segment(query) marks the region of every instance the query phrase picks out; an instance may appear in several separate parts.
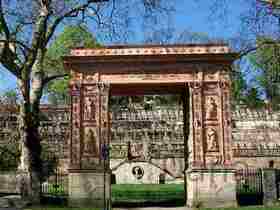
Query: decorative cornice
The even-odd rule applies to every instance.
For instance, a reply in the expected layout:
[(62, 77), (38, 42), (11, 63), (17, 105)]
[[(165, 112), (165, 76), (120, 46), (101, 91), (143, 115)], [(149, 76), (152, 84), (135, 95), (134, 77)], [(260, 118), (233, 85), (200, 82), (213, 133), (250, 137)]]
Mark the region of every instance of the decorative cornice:
[(82, 48), (76, 49), (71, 49), (71, 56), (104, 56), (137, 55), (172, 55), (205, 54), (224, 54), (231, 53), (229, 47), (225, 45), (181, 45), (183, 46), (178, 45), (172, 46), (174, 45), (169, 45), (165, 46), (137, 46), (125, 46), (117, 48), (118, 47), (108, 47), (93, 49), (87, 49), (89, 48), (81, 49)]

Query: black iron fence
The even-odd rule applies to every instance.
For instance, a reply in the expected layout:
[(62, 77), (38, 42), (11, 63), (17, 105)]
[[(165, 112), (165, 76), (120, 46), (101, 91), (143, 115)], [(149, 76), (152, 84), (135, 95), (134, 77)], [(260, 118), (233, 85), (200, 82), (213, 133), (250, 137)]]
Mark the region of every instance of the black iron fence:
[(277, 193), (277, 199), (280, 200), (280, 169), (277, 169), (276, 172), (276, 179)]
[(263, 195), (262, 174), (262, 170), (260, 169), (251, 169), (245, 168), (247, 169), (241, 169), (236, 171), (237, 191), (236, 189), (237, 195), (237, 201), (239, 205), (262, 205), (263, 203)]
[(68, 194), (68, 175), (65, 171), (58, 169), (56, 169), (54, 174), (50, 176), (47, 180), (41, 184), (41, 191), (43, 196), (67, 196)]

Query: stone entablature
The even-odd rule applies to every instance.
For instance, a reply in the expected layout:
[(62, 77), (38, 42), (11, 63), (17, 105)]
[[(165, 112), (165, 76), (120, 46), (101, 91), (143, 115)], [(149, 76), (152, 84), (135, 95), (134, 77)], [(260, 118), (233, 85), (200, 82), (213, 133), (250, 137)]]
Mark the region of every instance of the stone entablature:
[(229, 47), (225, 45), (221, 44), (220, 46), (216, 44), (212, 44), (196, 45), (188, 44), (190, 45), (156, 46), (151, 45), (145, 46), (136, 46), (138, 45), (132, 46), (108, 46), (104, 48), (98, 49), (89, 49), (79, 48), (71, 50), (71, 55), (76, 56), (118, 56), (116, 57), (130, 55), (128, 56), (137, 55), (157, 55), (155, 56), (164, 55), (179, 55), (212, 54), (223, 54), (231, 52)]

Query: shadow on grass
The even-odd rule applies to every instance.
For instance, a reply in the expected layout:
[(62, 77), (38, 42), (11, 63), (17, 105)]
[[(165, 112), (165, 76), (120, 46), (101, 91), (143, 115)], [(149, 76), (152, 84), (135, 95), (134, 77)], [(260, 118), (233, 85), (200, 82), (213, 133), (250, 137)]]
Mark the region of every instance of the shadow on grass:
[(48, 195), (50, 196), (42, 196), (41, 199), (41, 205), (44, 206), (56, 206), (61, 207), (59, 206), (63, 207), (67, 206), (67, 197), (59, 196), (54, 196)]
[(112, 205), (114, 208), (118, 208), (123, 207), (121, 208), (132, 207), (180, 207), (185, 205), (185, 203), (184, 199), (171, 199), (169, 200), (124, 200), (112, 201)]

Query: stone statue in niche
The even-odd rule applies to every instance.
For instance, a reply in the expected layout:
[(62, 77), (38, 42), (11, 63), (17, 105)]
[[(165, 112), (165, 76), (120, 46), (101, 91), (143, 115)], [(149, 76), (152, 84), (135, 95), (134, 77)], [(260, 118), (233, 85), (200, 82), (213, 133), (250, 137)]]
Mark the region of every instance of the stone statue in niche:
[(84, 138), (84, 140), (83, 151), (84, 155), (89, 155), (93, 156), (98, 157), (99, 153), (99, 144), (96, 138), (94, 131), (91, 129), (89, 129), (86, 134)]
[(142, 156), (144, 159), (145, 160), (150, 160), (150, 153), (149, 149), (150, 145), (149, 147), (149, 142), (148, 141), (144, 141), (143, 143), (143, 147)]
[(209, 128), (207, 131), (206, 138), (207, 136), (207, 151), (218, 151), (219, 149), (218, 143), (217, 134), (216, 130), (213, 128)]
[(95, 119), (95, 114), (96, 110), (95, 105), (95, 100), (90, 98), (89, 100), (88, 98), (88, 103), (86, 103), (85, 112), (85, 120), (89, 120), (94, 121)]
[(210, 97), (207, 103), (206, 112), (206, 119), (214, 120), (217, 119), (217, 105), (215, 99), (212, 97)]

